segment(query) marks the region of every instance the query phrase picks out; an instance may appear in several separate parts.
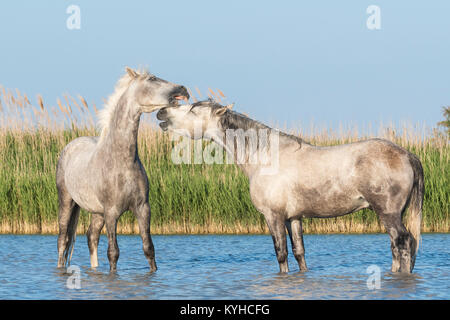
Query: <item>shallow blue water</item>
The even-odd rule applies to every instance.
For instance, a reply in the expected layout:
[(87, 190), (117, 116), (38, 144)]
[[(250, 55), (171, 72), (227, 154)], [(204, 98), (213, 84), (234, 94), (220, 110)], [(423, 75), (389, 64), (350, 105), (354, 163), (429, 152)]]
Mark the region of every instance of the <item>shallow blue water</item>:
[[(70, 289), (67, 283), (74, 284), (72, 275), (56, 270), (56, 236), (39, 236), (0, 235), (0, 299), (450, 299), (450, 234), (424, 234), (413, 275), (395, 275), (390, 272), (391, 256), (389, 239), (386, 234), (373, 235), (305, 235), (306, 257), (309, 271), (300, 273), (293, 255), (289, 256), (290, 274), (279, 274), (271, 237), (262, 235), (213, 235), (153, 236), (156, 252), (158, 272), (151, 274), (141, 248), (141, 241), (139, 236), (119, 236), (118, 241), (121, 252), (117, 274), (110, 275), (106, 252), (107, 242), (105, 236), (101, 237), (99, 248), (99, 268), (94, 271), (90, 269), (89, 254), (85, 236), (78, 236), (71, 264), (80, 268), (80, 289)], [(371, 264), (381, 269), (379, 287), (370, 289), (367, 284), (369, 276), (376, 277), (376, 273), (366, 273)], [(369, 285), (377, 283), (369, 280)]]

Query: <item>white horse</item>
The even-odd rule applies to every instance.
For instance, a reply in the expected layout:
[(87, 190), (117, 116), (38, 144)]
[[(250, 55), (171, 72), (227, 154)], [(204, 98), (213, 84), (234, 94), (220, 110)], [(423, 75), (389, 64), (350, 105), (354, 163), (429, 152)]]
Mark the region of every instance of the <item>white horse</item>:
[[(235, 150), (229, 148), (236, 142), (225, 141), (229, 130), (240, 130), (244, 133), (249, 130), (267, 130), (278, 135), (278, 145), (265, 144), (260, 142), (257, 148), (250, 148), (250, 144), (244, 146), (245, 159), (251, 159), (261, 148), (276, 149), (278, 168), (276, 174), (266, 174), (266, 165), (260, 162), (253, 163), (248, 161), (238, 164), (249, 179), (251, 200), (257, 209), (264, 215), (273, 239), (277, 258), (281, 272), (288, 272), (286, 230), (287, 228), (291, 241), (294, 255), (299, 265), (300, 270), (306, 270), (302, 229), (302, 217), (327, 218), (341, 216), (366, 208), (372, 208), (381, 220), (390, 236), (392, 252), (392, 271), (410, 273), (413, 269), (420, 237), (421, 214), (424, 191), (423, 169), (420, 161), (416, 156), (391, 142), (380, 139), (372, 139), (360, 142), (329, 147), (320, 147), (309, 144), (297, 137), (277, 131), (212, 101), (206, 101), (193, 104), (161, 109), (157, 115), (162, 129), (176, 131), (196, 139), (203, 137), (214, 140), (235, 158)], [(409, 231), (403, 226), (402, 217), (409, 203), (410, 204)], [(248, 140), (250, 134), (240, 141)]]
[(80, 207), (92, 213), (91, 223), (87, 235), (92, 268), (98, 267), (97, 248), (101, 230), (106, 223), (108, 239), (108, 257), (111, 271), (115, 271), (119, 253), (116, 237), (117, 222), (122, 213), (128, 210), (133, 211), (137, 219), (143, 243), (143, 250), (152, 271), (156, 270), (153, 245), (150, 233), (150, 208), (148, 200), (148, 180), (147, 175), (138, 155), (137, 139), (140, 117), (143, 112), (152, 112), (166, 106), (177, 104), (178, 99), (188, 99), (189, 95), (185, 87), (171, 83), (145, 72), (141, 74), (127, 67), (127, 73), (119, 80), (114, 93), (110, 97), (100, 115), (101, 137), (80, 137), (69, 143), (61, 153), (57, 166), (56, 175), (59, 203), (58, 267), (64, 267), (68, 259), (68, 254), (74, 243)]

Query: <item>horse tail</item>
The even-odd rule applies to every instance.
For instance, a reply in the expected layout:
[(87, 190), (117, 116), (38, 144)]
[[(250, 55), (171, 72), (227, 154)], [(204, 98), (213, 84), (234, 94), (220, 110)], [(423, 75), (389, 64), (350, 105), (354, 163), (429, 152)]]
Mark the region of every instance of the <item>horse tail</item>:
[[(76, 206), (73, 210), (71, 214), (71, 215), (67, 229), (67, 232), (68, 242), (64, 252), (64, 256), (68, 267), (70, 264), (73, 252), (76, 239), (76, 233), (79, 216), (80, 211), (80, 207)], [(69, 257), (69, 253), (70, 251), (70, 255)]]
[(416, 243), (416, 254), (418, 250), (421, 237), (421, 230), (422, 212), (424, 193), (424, 178), (423, 169), (422, 165), (420, 161), (415, 155), (411, 154), (409, 159), (414, 173), (414, 177), (413, 186), (411, 192), (409, 206), (409, 214), (407, 218), (407, 226), (409, 231), (415, 239)]

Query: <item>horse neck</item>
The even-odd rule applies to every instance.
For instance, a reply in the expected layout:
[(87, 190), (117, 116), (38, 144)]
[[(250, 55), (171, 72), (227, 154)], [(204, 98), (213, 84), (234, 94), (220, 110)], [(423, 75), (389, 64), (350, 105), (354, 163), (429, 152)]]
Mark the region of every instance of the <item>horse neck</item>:
[[(260, 130), (267, 130), (268, 139), (273, 129), (254, 120), (239, 114), (230, 112), (229, 114), (225, 114), (223, 118), (221, 119), (220, 124), (221, 137), (216, 137), (215, 141), (225, 149), (227, 153), (248, 177), (252, 176), (254, 172), (262, 166), (259, 160), (260, 148), (259, 140)], [(238, 148), (237, 143), (236, 136), (227, 136), (227, 130), (242, 130), (244, 134), (250, 130), (255, 130), (257, 143), (254, 149), (250, 149), (250, 143), (247, 144), (244, 137), (244, 148)], [(244, 163), (238, 163), (238, 152), (244, 151)], [(250, 157), (255, 156), (255, 153), (258, 160), (257, 163), (250, 163), (249, 161)], [(231, 137), (233, 141), (228, 141), (226, 140)], [(230, 150), (230, 143), (234, 147)]]
[[(253, 173), (261, 168), (266, 168), (274, 164), (273, 162), (269, 164), (261, 162), (261, 156), (268, 156), (270, 161), (275, 161), (277, 166), (281, 160), (283, 150), (297, 150), (305, 146), (310, 147), (312, 146), (305, 142), (299, 137), (282, 132), (265, 125), (240, 114), (231, 112), (225, 114), (220, 123), (220, 128), (221, 134), (216, 137), (216, 142), (220, 144), (233, 159), (237, 160), (237, 150), (235, 141), (231, 141), (234, 147), (232, 151), (229, 149), (226, 142), (227, 137), (226, 133), (228, 129), (236, 130), (241, 129), (245, 132), (250, 129), (256, 130), (257, 140), (256, 148), (250, 151), (250, 145), (245, 142), (244, 149), (246, 160), (251, 156), (256, 156), (257, 163), (249, 163), (237, 164), (244, 172), (248, 177), (252, 177)], [(265, 136), (260, 135), (265, 134)]]
[(110, 120), (107, 134), (104, 140), (103, 146), (109, 148), (109, 152), (116, 157), (123, 158), (124, 161), (137, 159), (138, 153), (137, 140), (140, 118), (142, 112), (133, 108), (134, 101), (128, 101), (124, 95), (119, 101)]

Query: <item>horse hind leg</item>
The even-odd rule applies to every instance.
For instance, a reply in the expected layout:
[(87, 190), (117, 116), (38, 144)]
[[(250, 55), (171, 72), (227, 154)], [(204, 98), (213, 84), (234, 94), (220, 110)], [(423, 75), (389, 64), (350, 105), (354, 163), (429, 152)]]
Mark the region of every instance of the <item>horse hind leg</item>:
[(102, 214), (94, 213), (91, 216), (91, 222), (87, 234), (88, 248), (89, 246), (91, 268), (98, 268), (98, 246), (100, 234), (105, 222), (104, 216)]
[[(57, 267), (61, 268), (65, 267), (66, 263), (70, 260), (76, 235), (76, 231), (80, 209), (80, 208), (72, 199), (67, 192), (59, 190), (59, 209), (58, 218), (59, 232), (57, 245), (58, 251), (58, 260)], [(69, 255), (69, 250), (70, 252), (70, 258)]]
[(393, 178), (387, 181), (374, 180), (372, 184), (361, 187), (360, 192), (373, 210), (375, 211), (390, 237), (391, 242), (392, 260), (392, 272), (411, 273), (415, 263), (416, 247), (416, 241), (414, 236), (405, 227), (402, 221), (402, 217), (410, 200), (412, 191), (415, 187), (413, 181), (408, 177), (398, 174), (396, 179)]
[(271, 233), (278, 262), (281, 273), (285, 273), (289, 272), (288, 261), (287, 257), (288, 255), (287, 248), (286, 229), (285, 222), (282, 218), (273, 216), (274, 214), (270, 216), (266, 216), (266, 221), (268, 225), (270, 233)]
[(305, 257), (305, 252), (303, 239), (302, 220), (300, 219), (292, 219), (288, 221), (287, 220), (286, 224), (291, 242), (292, 246), (292, 250), (295, 257), (298, 263), (300, 271), (307, 271), (307, 267)]
[[(412, 273), (415, 261), (416, 245), (416, 241), (411, 233), (407, 230), (402, 221), (402, 217), (407, 203), (407, 198), (400, 195), (399, 193), (393, 202), (393, 198), (388, 198), (388, 200), (383, 203), (371, 203), (371, 205), (375, 210), (390, 237), (391, 242), (392, 260), (392, 272)], [(404, 198), (404, 201), (399, 201), (403, 198)]]
[(415, 241), (410, 232), (406, 229), (401, 220), (402, 212), (396, 213), (381, 213), (379, 216), (384, 226), (390, 237), (392, 254), (392, 272), (411, 273), (415, 262)]

